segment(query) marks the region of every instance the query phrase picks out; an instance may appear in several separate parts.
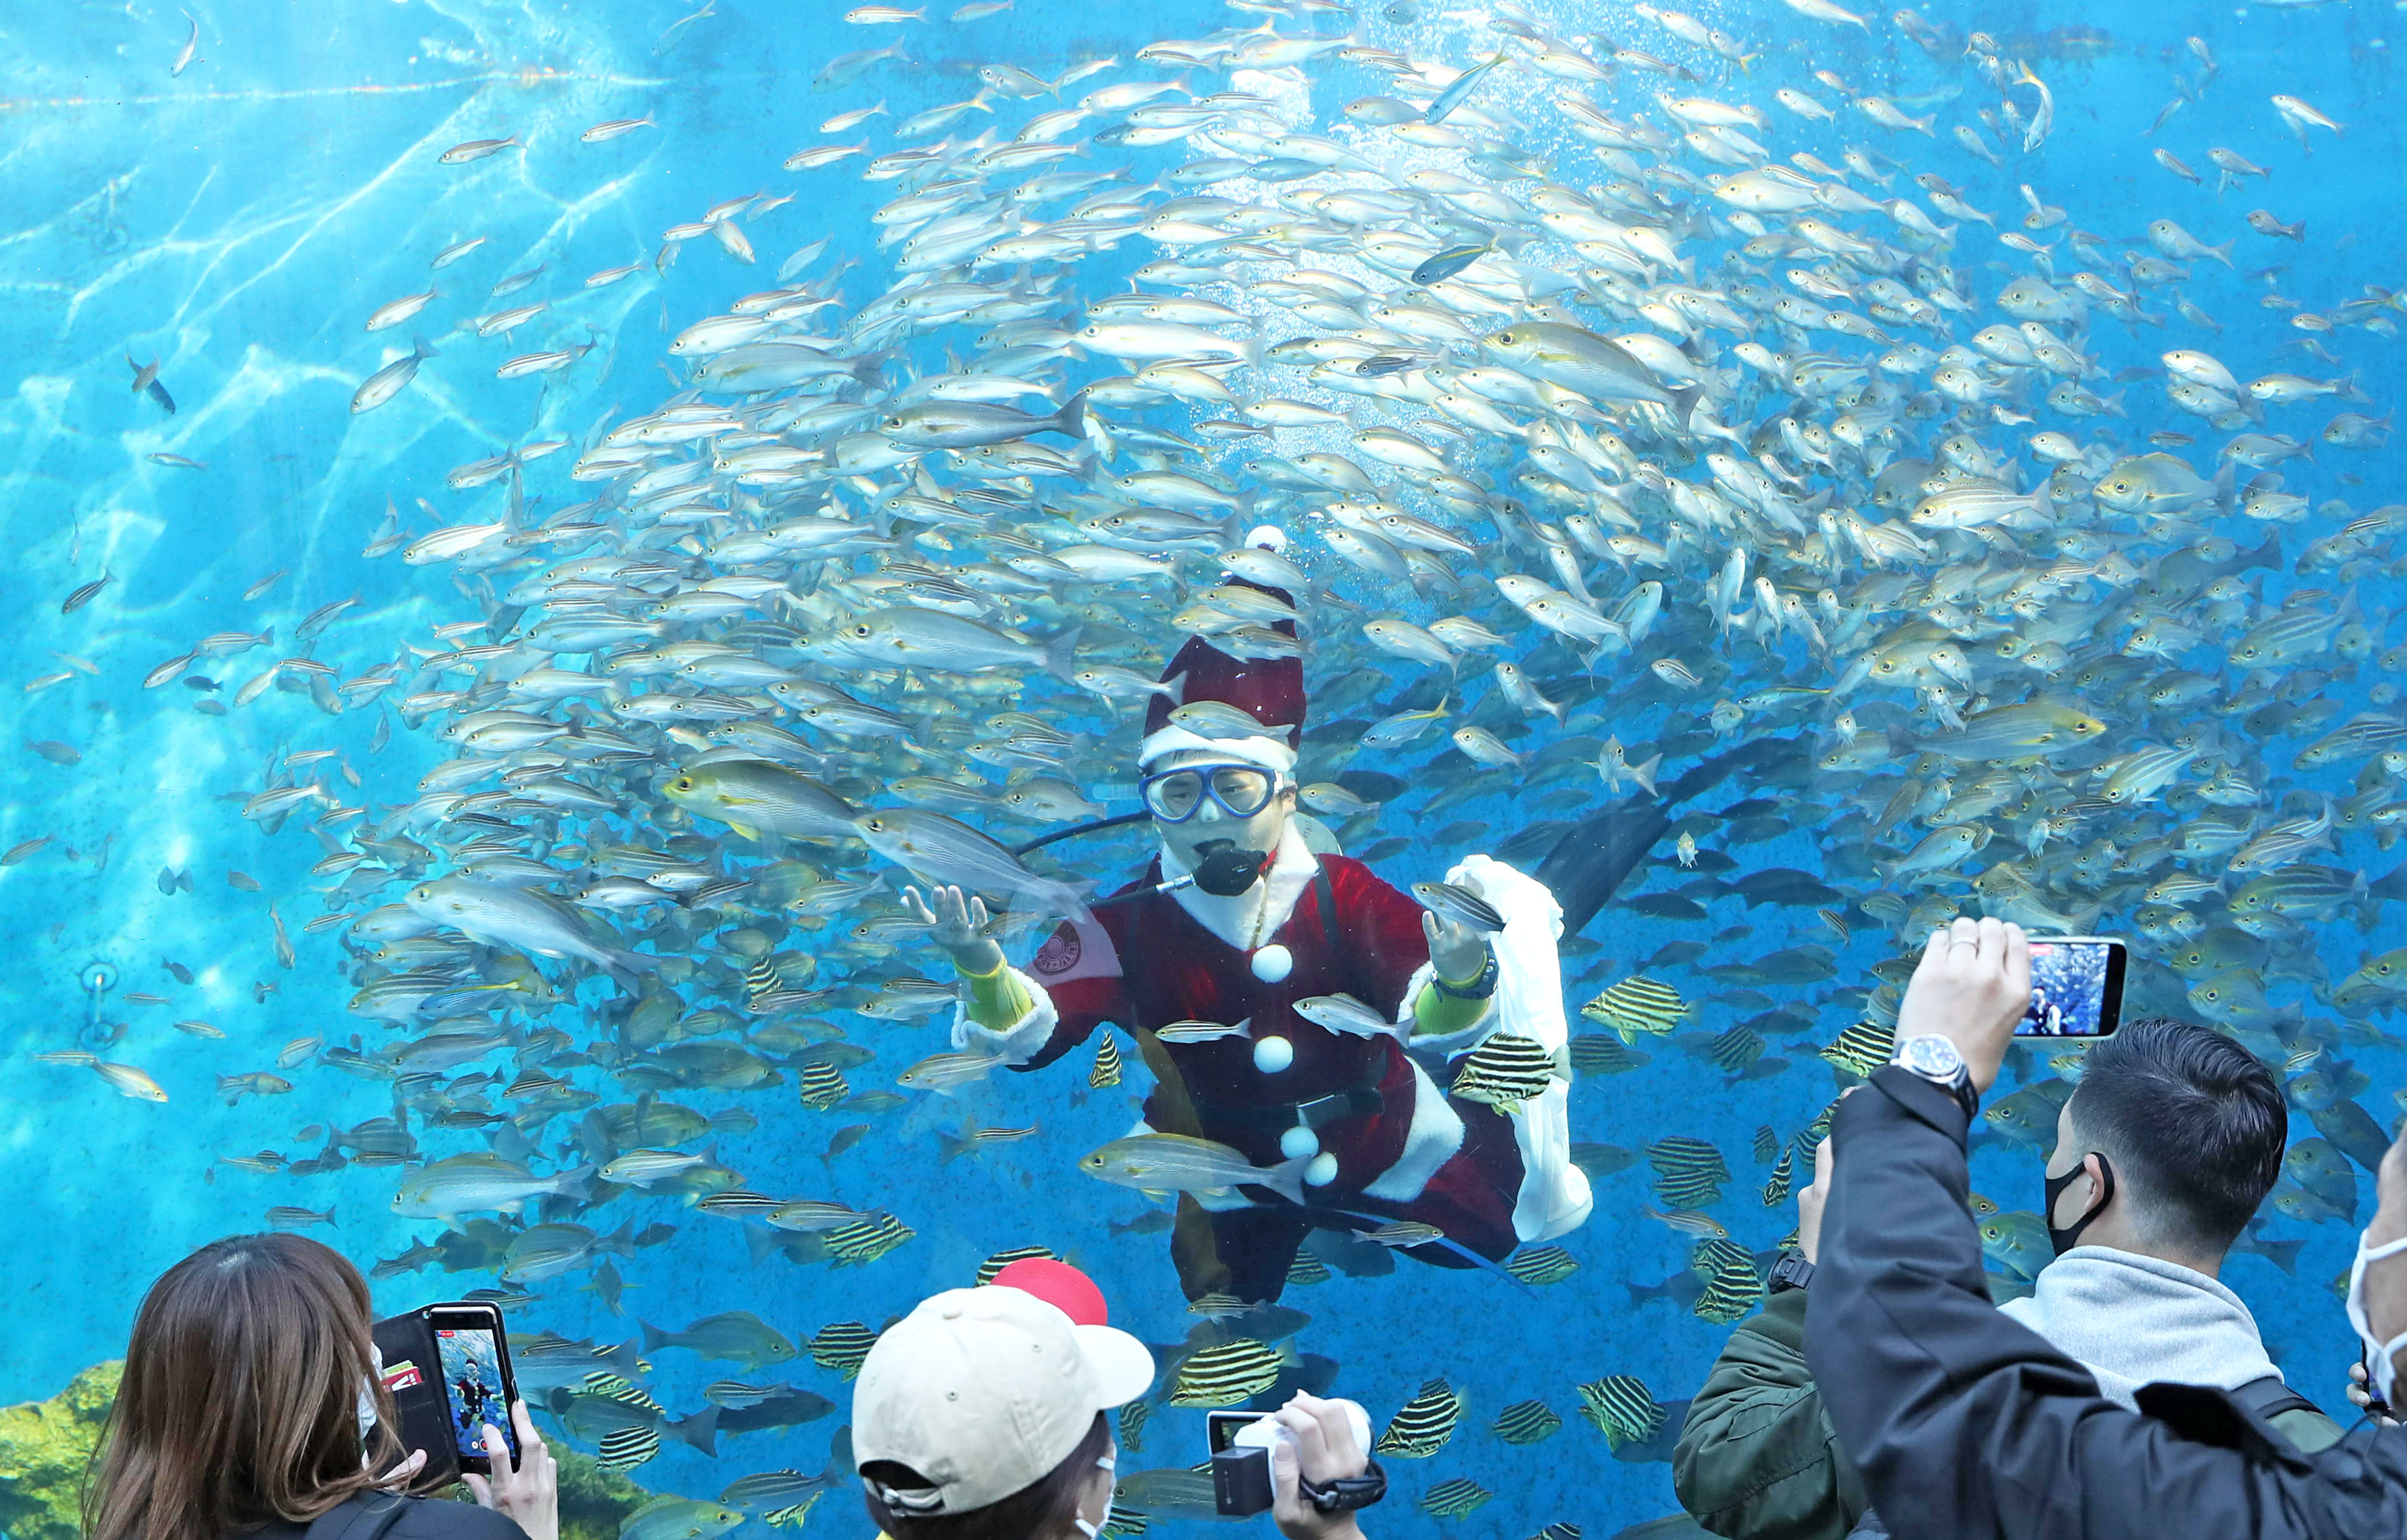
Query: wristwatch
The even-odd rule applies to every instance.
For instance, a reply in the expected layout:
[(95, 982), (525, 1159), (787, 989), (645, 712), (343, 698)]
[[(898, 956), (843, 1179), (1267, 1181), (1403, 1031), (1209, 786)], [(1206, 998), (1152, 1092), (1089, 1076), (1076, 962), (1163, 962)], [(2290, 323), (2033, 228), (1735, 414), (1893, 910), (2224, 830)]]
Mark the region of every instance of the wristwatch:
[(1979, 1097), (1972, 1083), (1968, 1067), (1957, 1046), (1948, 1038), (1935, 1034), (1925, 1034), (1907, 1038), (1899, 1045), (1894, 1062), (1910, 1072), (1951, 1092), (1970, 1121), (1977, 1112)]
[(1792, 1250), (1785, 1252), (1769, 1275), (1767, 1292), (1771, 1293), (1809, 1288), (1815, 1271), (1815, 1264), (1805, 1259), (1801, 1251)]

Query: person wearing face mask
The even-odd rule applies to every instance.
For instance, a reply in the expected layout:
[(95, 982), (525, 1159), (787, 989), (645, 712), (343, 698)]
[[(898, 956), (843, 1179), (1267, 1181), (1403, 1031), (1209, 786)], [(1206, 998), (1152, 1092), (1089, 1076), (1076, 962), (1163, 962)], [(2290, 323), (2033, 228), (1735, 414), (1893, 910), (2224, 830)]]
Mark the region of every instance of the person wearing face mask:
[[(1838, 1106), (1829, 1139), (1835, 1155), (1810, 1292), (1806, 1356), (1840, 1443), (1852, 1454), (1868, 1498), (1897, 1535), (1992, 1536), (2000, 1540), (2352, 1540), (2407, 1533), (2407, 1437), (2392, 1427), (2361, 1426), (2321, 1451), (2303, 1451), (2241, 1389), (2158, 1381), (2139, 1386), (2127, 1407), (2079, 1361), (1988, 1304), (1975, 1224), (1966, 1208), (1965, 1134), (2029, 1005), (2029, 942), (2018, 925), (1962, 919), (1931, 936), (1900, 1007), (1898, 1059)], [(2375, 1208), (2349, 1278), (2347, 1313), (2367, 1349), (2377, 1392), (2394, 1393), (2407, 1323), (2407, 1142), (2400, 1142), (2380, 1160)], [(2107, 1153), (2116, 1190), (2148, 1188), (2160, 1173), (2122, 1167), (2102, 1130), (2075, 1119), (2085, 1135), (2065, 1157), (2089, 1171), (2091, 1154)], [(2066, 1183), (2058, 1225), (2102, 1207), (2085, 1241), (2109, 1222), (2104, 1166), (2086, 1194)]]
[[(2258, 1409), (2289, 1443), (2309, 1453), (2339, 1441), (2341, 1427), (2287, 1386), (2265, 1351), (2254, 1316), (2219, 1278), (2224, 1259), (2281, 1173), (2287, 1124), (2282, 1091), (2267, 1068), (2232, 1040), (2195, 1023), (2156, 1017), (2129, 1022), (2088, 1049), (2077, 1089), (2062, 1108), (2040, 1207), (2055, 1258), (2039, 1272), (2032, 1294), (2000, 1307), (2087, 1367), (2109, 1400), (2131, 1408), (2141, 1384), (2160, 1381), (2219, 1387)], [(1692, 1406), (1674, 1462), (1680, 1497), (1707, 1527), (1726, 1535), (1802, 1540), (1873, 1530), (1859, 1474), (1840, 1446), (1806, 1364), (1808, 1295), (1831, 1177), (1831, 1143), (1817, 1147), (1815, 1182), (1799, 1194), (1801, 1257), (1779, 1266), (1764, 1313), (1737, 1331)]]
[[(1306, 707), (1300, 657), (1239, 658), (1196, 634), (1174, 657), (1149, 706), (1136, 770), (1159, 850), (1139, 879), (1058, 928), (1025, 970), (1006, 965), (980, 901), (950, 887), (905, 899), (964, 979), (953, 1045), (1034, 1070), (1073, 1051), (1107, 1021), (1131, 1033), (1158, 1083), (1134, 1134), (1205, 1140), (1263, 1173), (1259, 1182), (1177, 1179), (1137, 1184), (1181, 1191), (1172, 1251), (1189, 1298), (1225, 1293), (1248, 1303), (1276, 1299), (1302, 1242), (1314, 1227), (1364, 1231), (1400, 1222), (1436, 1232), (1406, 1250), (1437, 1265), (1493, 1264), (1516, 1248), (1575, 1229), (1590, 1211), (1587, 1178), (1571, 1161), (1565, 1085), (1559, 1078), (1527, 1098), (1503, 1103), (1449, 1094), (1477, 1049), (1497, 1035), (1531, 1057), (1560, 1052), (1567, 1037), (1555, 948), (1561, 914), (1546, 887), (1500, 862), (1475, 855), (1446, 875), (1504, 923), (1476, 930), (1461, 914), (1427, 909), (1331, 845), (1296, 810), (1298, 754)], [(1272, 611), (1289, 600), (1285, 592), (1233, 580), (1227, 586)], [(1257, 530), (1256, 544), (1275, 550), (1276, 530)]]
[(328, 1247), (295, 1235), (258, 1234), (212, 1242), (168, 1269), (143, 1300), (85, 1491), (83, 1533), (91, 1540), (552, 1540), (559, 1539), (556, 1467), (522, 1401), (509, 1408), (522, 1454), (514, 1471), (500, 1430), (485, 1427), (492, 1477), (465, 1476), (477, 1505), (405, 1496), (396, 1491), (425, 1464), (423, 1450), (405, 1456), (391, 1431), (399, 1421), (377, 1372), (368, 1288), (354, 1265)]
[[(1095, 1540), (1111, 1524), (1118, 1452), (1108, 1413), (1146, 1393), (1155, 1378), (1151, 1352), (1132, 1335), (1110, 1326), (1103, 1294), (1082, 1272), (1056, 1260), (1025, 1259), (1004, 1267), (988, 1285), (939, 1293), (883, 1332), (862, 1365), (853, 1392), (852, 1445), (867, 1514), (886, 1540)], [(1352, 1510), (1321, 1511), (1312, 1494), (1363, 1476), (1371, 1467), (1340, 1402), (1299, 1393), (1273, 1416), (1294, 1438), (1281, 1441), (1273, 1455), (1274, 1519), (1289, 1540), (1363, 1540)]]

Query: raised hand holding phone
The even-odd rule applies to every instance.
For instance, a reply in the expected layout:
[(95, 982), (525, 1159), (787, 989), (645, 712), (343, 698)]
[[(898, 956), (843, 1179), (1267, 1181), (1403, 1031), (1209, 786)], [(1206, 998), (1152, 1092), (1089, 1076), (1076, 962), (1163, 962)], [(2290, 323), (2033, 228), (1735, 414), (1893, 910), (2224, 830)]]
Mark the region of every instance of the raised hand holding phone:
[(1963, 1059), (1975, 1092), (1986, 1092), (1994, 1081), (2016, 1024), (2026, 1015), (2031, 992), (2029, 940), (2021, 926), (1991, 918), (1960, 917), (1931, 934), (1901, 1004), (1895, 1035), (1901, 1045), (1920, 1035), (1947, 1038)]
[(517, 1522), (532, 1540), (559, 1540), (556, 1463), (522, 1401), (513, 1401), (508, 1414), (517, 1451), (515, 1469), (512, 1463), (512, 1442), (500, 1428), (489, 1423), (482, 1428), (482, 1441), (491, 1476), (463, 1472), (462, 1478), (480, 1505), (497, 1510)]

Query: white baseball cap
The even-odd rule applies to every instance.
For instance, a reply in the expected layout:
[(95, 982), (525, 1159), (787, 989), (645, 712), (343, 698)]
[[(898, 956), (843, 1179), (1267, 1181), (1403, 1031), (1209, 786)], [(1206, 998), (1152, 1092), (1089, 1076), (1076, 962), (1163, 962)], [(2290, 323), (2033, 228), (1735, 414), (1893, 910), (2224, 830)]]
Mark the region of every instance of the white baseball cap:
[(953, 1515), (986, 1506), (1027, 1488), (1049, 1474), (1077, 1448), (1098, 1413), (1141, 1396), (1154, 1379), (1152, 1354), (1136, 1337), (1106, 1325), (1076, 1323), (1060, 1307), (1013, 1286), (952, 1290), (931, 1297), (878, 1338), (860, 1370), (853, 1403), (853, 1447), (857, 1462), (893, 1461), (925, 1476), (933, 1489), (872, 1489), (889, 1506), (912, 1516)]

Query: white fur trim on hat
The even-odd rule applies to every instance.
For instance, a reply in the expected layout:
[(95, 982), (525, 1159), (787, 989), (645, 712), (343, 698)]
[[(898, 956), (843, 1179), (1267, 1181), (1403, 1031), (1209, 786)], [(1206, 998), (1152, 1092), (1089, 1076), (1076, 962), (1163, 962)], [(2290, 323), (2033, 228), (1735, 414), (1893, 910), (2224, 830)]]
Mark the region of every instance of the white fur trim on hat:
[(1243, 739), (1210, 739), (1175, 725), (1166, 726), (1147, 737), (1140, 747), (1138, 765), (1141, 770), (1172, 754), (1192, 751), (1212, 752), (1232, 762), (1258, 765), (1283, 774), (1291, 774), (1298, 759), (1295, 750), (1282, 739), (1260, 735)]

